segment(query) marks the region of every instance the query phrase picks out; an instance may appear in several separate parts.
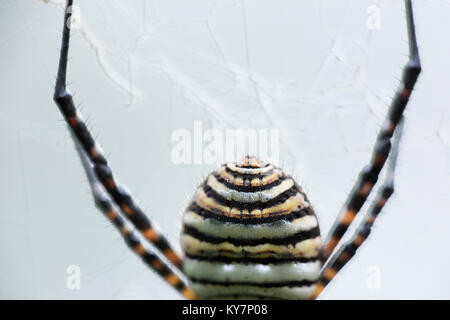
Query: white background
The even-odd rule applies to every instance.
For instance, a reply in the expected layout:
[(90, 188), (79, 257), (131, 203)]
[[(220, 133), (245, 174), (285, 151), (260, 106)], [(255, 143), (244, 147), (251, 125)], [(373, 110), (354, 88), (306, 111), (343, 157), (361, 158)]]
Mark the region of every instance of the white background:
[[(208, 165), (175, 165), (171, 159), (171, 132), (183, 127), (192, 132), (194, 120), (202, 121), (204, 128), (280, 128), (280, 164), (304, 186), (319, 216), (322, 232), (326, 233), (363, 165), (368, 161), (370, 150), (407, 58), (407, 42), (403, 1), (226, 1), (94, 1), (80, 0), (81, 28), (73, 32), (68, 80), (85, 117), (98, 137), (119, 180), (128, 186), (175, 246), (179, 247), (180, 216), (195, 188), (214, 166)], [(63, 19), (62, 1), (2, 0), (0, 4), (0, 171), (0, 298), (80, 299), (119, 298), (178, 299), (179, 295), (142, 264), (127, 248), (116, 231), (94, 207), (86, 179), (62, 118), (52, 99)], [(450, 260), (448, 252), (450, 158), (449, 59), (450, 47), (446, 33), (450, 26), (450, 2), (442, 0), (413, 1), (423, 70), (406, 112), (406, 123), (398, 166), (396, 192), (378, 220), (370, 238), (323, 294), (321, 298), (394, 299), (450, 299)], [(77, 264), (81, 269), (81, 290), (68, 290), (66, 268)], [(380, 29), (367, 28), (368, 9), (372, 4), (380, 9)], [(371, 287), (374, 271), (380, 282), (379, 289)]]

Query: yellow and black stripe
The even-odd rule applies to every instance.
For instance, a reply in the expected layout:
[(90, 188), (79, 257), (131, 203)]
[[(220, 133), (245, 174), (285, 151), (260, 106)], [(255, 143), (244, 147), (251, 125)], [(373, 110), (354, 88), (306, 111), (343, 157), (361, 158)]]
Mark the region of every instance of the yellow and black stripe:
[(315, 289), (315, 283), (319, 276), (321, 265), (318, 255), (321, 242), (318, 221), (303, 191), (294, 180), (280, 169), (251, 157), (247, 157), (240, 163), (228, 163), (209, 175), (198, 189), (183, 216), (182, 247), (185, 252), (184, 271), (192, 282), (192, 286), (197, 295), (202, 298), (248, 297), (298, 299), (306, 299), (311, 297)]
[(361, 172), (346, 202), (346, 205), (340, 217), (332, 227), (321, 251), (321, 260), (324, 262), (328, 259), (366, 201), (370, 193), (377, 182), (379, 175), (385, 164), (391, 150), (391, 140), (403, 116), (404, 111), (406, 107), (415, 84), (421, 71), (421, 66), (415, 32), (412, 5), (410, 0), (405, 0), (406, 15), (409, 40), (409, 60), (403, 69), (403, 73), (400, 85), (394, 96), (387, 115), (377, 137), (370, 162)]
[(70, 35), (70, 29), (67, 24), (71, 16), (71, 10), (68, 9), (73, 5), (73, 0), (68, 0), (64, 20), (63, 34), (60, 59), (54, 95), (54, 99), (69, 127), (75, 142), (81, 147), (84, 153), (88, 158), (93, 167), (96, 177), (110, 196), (133, 225), (150, 242), (169, 260), (178, 268), (181, 269), (182, 261), (178, 254), (173, 250), (165, 237), (157, 231), (145, 214), (131, 195), (123, 186), (118, 185), (114, 177), (111, 169), (101, 149), (92, 136), (75, 104), (72, 96), (66, 88), (67, 59), (68, 55)]
[(186, 299), (195, 299), (196, 296), (190, 287), (161, 259), (144, 246), (144, 242), (140, 238), (136, 231), (126, 220), (118, 210), (116, 206), (94, 172), (93, 167), (88, 157), (85, 152), (79, 144), (77, 144), (77, 149), (90, 184), (93, 197), (96, 205), (100, 210), (117, 229), (130, 249), (136, 253), (143, 261), (148, 266), (152, 269), (168, 283), (183, 295)]
[(316, 289), (311, 299), (316, 299), (327, 285), (355, 254), (357, 250), (368, 237), (370, 235), (371, 229), (378, 215), (394, 191), (393, 182), (393, 175), (388, 177), (387, 181), (379, 193), (375, 201), (361, 225), (358, 229), (353, 237), (334, 254), (321, 273), (321, 276), (317, 284)]
[[(352, 257), (357, 249), (366, 239), (377, 216), (393, 191), (393, 169), (388, 169), (388, 179), (368, 216), (351, 241), (331, 256), (333, 251), (364, 204), (377, 181), (391, 150), (391, 140), (402, 118), (404, 111), (421, 69), (414, 27), (411, 0), (405, 0), (409, 39), (410, 59), (404, 69), (400, 87), (394, 97), (384, 124), (379, 133), (370, 163), (361, 173), (347, 201), (343, 214), (333, 226), (325, 245), (321, 248), (320, 232), (315, 214), (301, 188), (279, 168), (262, 162), (255, 158), (247, 157), (240, 163), (227, 163), (210, 175), (199, 188), (183, 216), (182, 246), (186, 254), (184, 263), (172, 249), (167, 241), (152, 225), (147, 217), (130, 194), (116, 182), (107, 161), (76, 108), (72, 96), (66, 89), (66, 78), (70, 31), (67, 22), (71, 15), (69, 8), (74, 1), (68, 0), (65, 15), (61, 53), (54, 95), (54, 99), (65, 119), (78, 146), (89, 177), (96, 204), (120, 231), (127, 244), (154, 270), (187, 298), (250, 298), (305, 299), (316, 298), (327, 284)], [(134, 229), (139, 230), (142, 236), (150, 242), (175, 266), (182, 269), (193, 283), (192, 290), (156, 255), (146, 249)], [(394, 142), (393, 160), (394, 164), (398, 147), (398, 138)], [(321, 272), (322, 264), (328, 260), (325, 267)]]
[[(195, 296), (190, 288), (164, 263), (155, 255), (145, 248), (133, 230), (137, 228), (143, 237), (153, 244), (174, 266), (180, 269), (182, 264), (181, 258), (171, 247), (165, 237), (158, 232), (130, 194), (125, 188), (117, 184), (110, 167), (101, 149), (93, 137), (76, 107), (72, 96), (66, 88), (66, 80), (70, 32), (68, 23), (71, 15), (72, 0), (68, 0), (65, 12), (61, 50), (58, 70), (54, 94), (54, 99), (70, 129), (73, 139), (77, 147), (86, 170), (97, 205), (118, 229), (129, 246), (143, 259), (145, 263), (153, 269), (175, 288), (181, 292), (186, 298), (194, 298)], [(131, 222), (133, 229), (129, 228), (126, 223)], [(117, 209), (121, 210), (125, 215), (121, 216)]]

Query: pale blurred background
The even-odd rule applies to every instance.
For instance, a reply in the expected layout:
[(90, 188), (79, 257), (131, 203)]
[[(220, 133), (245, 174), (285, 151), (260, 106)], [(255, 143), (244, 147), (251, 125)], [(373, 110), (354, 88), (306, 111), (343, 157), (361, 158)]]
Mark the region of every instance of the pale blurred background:
[[(322, 231), (325, 235), (363, 165), (368, 161), (371, 148), (407, 58), (407, 38), (403, 1), (371, 0), (314, 1), (208, 0), (198, 1), (138, 0), (76, 1), (81, 18), (79, 28), (72, 32), (68, 81), (84, 116), (99, 139), (119, 180), (128, 186), (175, 246), (179, 247), (180, 216), (196, 186), (214, 166), (206, 164), (175, 165), (171, 158), (173, 130), (184, 128), (193, 133), (194, 120), (200, 120), (204, 128), (274, 128), (280, 130), (280, 164), (304, 186), (319, 216)], [(1, 0), (0, 6), (0, 143), (2, 151), (0, 170), (0, 299), (71, 299), (176, 299), (181, 298), (129, 251), (114, 228), (94, 207), (87, 182), (64, 122), (52, 99), (63, 19), (63, 0)], [(378, 220), (371, 236), (355, 257), (322, 295), (322, 299), (450, 299), (450, 258), (447, 246), (450, 221), (450, 84), (450, 43), (445, 33), (450, 27), (450, 0), (421, 0), (413, 2), (423, 70), (406, 112), (406, 123), (398, 164), (396, 192)], [(81, 271), (81, 286), (78, 291), (67, 288), (67, 267), (77, 265)]]

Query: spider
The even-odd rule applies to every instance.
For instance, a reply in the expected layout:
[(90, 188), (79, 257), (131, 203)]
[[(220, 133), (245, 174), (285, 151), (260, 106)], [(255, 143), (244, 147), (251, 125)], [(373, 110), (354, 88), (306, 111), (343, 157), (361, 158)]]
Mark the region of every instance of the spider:
[[(317, 219), (306, 195), (298, 184), (280, 168), (247, 155), (241, 162), (225, 164), (208, 176), (198, 189), (183, 215), (183, 226), (181, 237), (184, 258), (175, 252), (168, 241), (153, 225), (128, 191), (116, 181), (105, 157), (83, 121), (75, 106), (72, 96), (66, 89), (66, 79), (70, 32), (70, 24), (72, 0), (67, 0), (61, 50), (54, 95), (54, 99), (68, 125), (89, 181), (96, 205), (120, 232), (127, 245), (152, 269), (186, 298), (237, 298), (316, 299), (326, 286), (354, 255), (356, 251), (367, 238), (378, 215), (394, 191), (395, 167), (403, 125), (403, 113), (421, 69), (415, 32), (411, 0), (405, 0), (409, 48), (409, 60), (404, 67), (401, 81), (376, 140), (369, 163), (362, 170), (349, 195), (342, 211), (332, 226), (325, 240), (322, 242)], [(385, 164), (387, 168), (385, 178), (371, 206), (350, 240), (337, 247), (372, 191)], [(146, 241), (152, 244), (158, 255), (146, 247)]]

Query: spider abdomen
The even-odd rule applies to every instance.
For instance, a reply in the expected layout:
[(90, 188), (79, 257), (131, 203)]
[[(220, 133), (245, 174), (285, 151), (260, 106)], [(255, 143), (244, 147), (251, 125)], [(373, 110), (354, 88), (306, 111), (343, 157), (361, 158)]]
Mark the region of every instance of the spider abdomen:
[(190, 278), (194, 290), (200, 298), (269, 298), (292, 299), (309, 298), (313, 294), (321, 266), (318, 255), (321, 242), (318, 222), (305, 194), (295, 181), (280, 169), (270, 164), (265, 164), (254, 158), (247, 157), (240, 163), (228, 163), (209, 175), (196, 192), (193, 199), (183, 215), (182, 246), (186, 256), (184, 263), (185, 274)]

